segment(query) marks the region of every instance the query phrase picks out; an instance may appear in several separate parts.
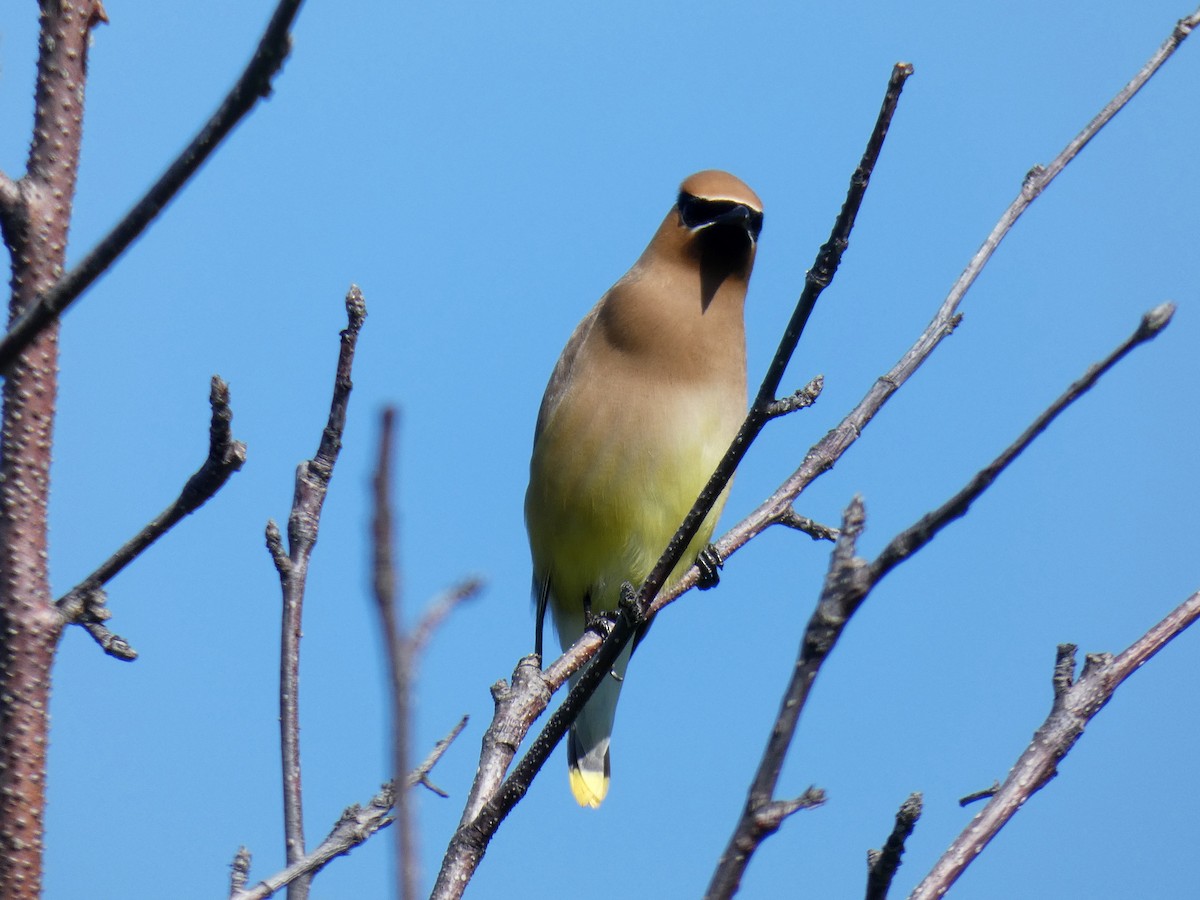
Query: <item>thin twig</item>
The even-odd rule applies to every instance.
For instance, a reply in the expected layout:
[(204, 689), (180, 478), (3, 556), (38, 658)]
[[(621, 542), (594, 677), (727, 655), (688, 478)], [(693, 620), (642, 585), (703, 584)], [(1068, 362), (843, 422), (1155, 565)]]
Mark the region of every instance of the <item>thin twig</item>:
[(474, 599), (482, 591), (484, 584), (481, 578), (473, 577), (467, 579), (436, 597), (429, 605), (421, 618), (408, 635), (408, 639), (414, 659), (423, 651), (434, 633), (446, 617), (464, 602)]
[[(382, 412), (377, 466), (373, 480), (373, 585), (387, 659), (390, 683), (393, 764), (394, 777), (408, 770), (411, 717), (412, 648), (401, 621), (401, 596), (393, 553), (395, 538), (391, 479), (396, 409), (388, 407)], [(404, 787), (396, 791), (393, 805), (397, 896), (403, 900), (415, 900), (418, 889), (418, 871), (416, 855), (416, 838), (410, 792)]]
[(782, 525), (807, 534), (814, 540), (835, 541), (839, 534), (838, 529), (817, 522), (796, 512), (794, 507), (789, 506), (780, 516), (778, 523)]
[(129, 661), (137, 658), (137, 653), (124, 640), (113, 634), (102, 624), (108, 617), (105, 594), (102, 587), (186, 516), (196, 511), (217, 493), (234, 473), (241, 469), (246, 459), (246, 445), (233, 438), (231, 428), (232, 415), (228, 385), (218, 376), (213, 375), (210, 388), (211, 422), (208, 454), (205, 461), (186, 483), (176, 500), (81, 582), (55, 602), (68, 622), (83, 625), (109, 655)]
[(1173, 303), (1164, 303), (1144, 314), (1136, 330), (1103, 361), (1092, 366), (1041, 414), (1035, 420), (1022, 435), (988, 466), (976, 474), (964, 488), (940, 507), (894, 538), (871, 564), (871, 581), (876, 582), (902, 561), (929, 542), (938, 531), (951, 521), (964, 515), (972, 504), (992, 483), (999, 474), (1039, 436), (1068, 406), (1093, 387), (1096, 382), (1134, 348), (1156, 337), (1169, 323), (1176, 308)]
[[(288, 524), (288, 546), (287, 565), (282, 564), (282, 542), (272, 522), (268, 524), (267, 541), (280, 576), (283, 599), (280, 674), (280, 723), (286, 858), (291, 865), (305, 857), (303, 829), (302, 788), (299, 737), (299, 658), (303, 604), (309, 559), (317, 539), (321, 512), (340, 448), (352, 384), (351, 373), (357, 338), (366, 316), (366, 307), (361, 291), (352, 284), (345, 301), (348, 325), (341, 333), (341, 343), (329, 416), (315, 456), (297, 468), (293, 503)], [(309, 888), (309, 875), (302, 875), (288, 885), (288, 900), (306, 900)]]
[(440, 797), (446, 798), (450, 795), (429, 781), (429, 774), (445, 752), (462, 731), (468, 723), (469, 717), (465, 714), (447, 736), (438, 741), (428, 756), (408, 777), (407, 784), (410, 788), (420, 784)]
[[(510, 721), (489, 730), (484, 740), (484, 758), (481, 762), (464, 817), (449, 846), (432, 896), (449, 899), (461, 896), (499, 824), (521, 798), (569, 726), (630, 639), (652, 613), (654, 600), (756, 436), (779, 409), (776, 398), (782, 377), (820, 292), (830, 283), (841, 260), (905, 80), (912, 72), (912, 67), (902, 63), (893, 68), (882, 108), (828, 242), (820, 249), (793, 314), (751, 409), (737, 436), (681, 526), (636, 595), (624, 598), (615, 624), (592, 661), (510, 775), (491, 792), (491, 781), (504, 771), (528, 729)], [(528, 696), (517, 697), (502, 683), (492, 688), (498, 710), (493, 726), (498, 724), (502, 707), (510, 703), (524, 713), (540, 714), (549, 698), (549, 683), (524, 669), (525, 659), (514, 674), (514, 689), (519, 677), (527, 683), (542, 681)], [(567, 652), (582, 665), (594, 651), (588, 635)], [(806, 389), (814, 398), (820, 387), (815, 382)]]
[[(336, 857), (345, 855), (393, 821), (389, 815), (395, 796), (394, 784), (388, 782), (365, 806), (353, 805), (347, 808), (324, 841), (310, 853), (281, 871), (257, 883), (254, 887), (231, 896), (230, 900), (264, 900), (303, 877), (310, 878)], [(441, 757), (466, 726), (468, 720), (465, 715), (444, 738), (440, 740), (425, 760), (407, 776), (406, 783), (409, 788), (418, 784), (429, 785), (428, 776)]]
[(1054, 697), (1051, 711), (992, 799), (955, 840), (910, 896), (910, 900), (928, 900), (942, 896), (998, 832), (1027, 801), (1057, 774), (1058, 763), (1067, 755), (1090, 721), (1107, 703), (1121, 684), (1166, 645), (1200, 617), (1200, 594), (1198, 590), (1115, 658), (1108, 654), (1088, 654), (1080, 679), (1074, 682), (1075, 646), (1068, 644), (1058, 648), (1053, 680)]
[[(1064, 148), (1047, 167), (1036, 166), (1027, 175), (1017, 195), (950, 290), (932, 320), (913, 345), (886, 374), (877, 379), (857, 406), (832, 430), (810, 449), (800, 467), (764, 502), (713, 544), (721, 559), (726, 559), (758, 534), (780, 521), (780, 516), (809, 484), (836, 464), (893, 394), (913, 375), (945, 337), (954, 331), (962, 318), (957, 307), (1008, 232), (1032, 202), (1160, 68), (1200, 22), (1200, 10), (1177, 23), (1171, 35), (1127, 85)], [(695, 585), (698, 573), (694, 567), (669, 589), (662, 592), (652, 608), (655, 612)]]
[(176, 195), (257, 101), (270, 95), (272, 81), (290, 50), (289, 30), (303, 0), (280, 0), (254, 54), (241, 76), (217, 110), (192, 141), (149, 190), (95, 248), (22, 313), (0, 343), (0, 371), (6, 371), (12, 362), (50, 322), (54, 321), (132, 244)]
[(983, 789), (961, 797), (958, 802), (959, 806), (964, 808), (969, 805), (983, 799), (988, 799), (992, 797), (999, 791), (1000, 783), (996, 780), (989, 788)]
[(896, 815), (893, 829), (882, 850), (868, 850), (868, 882), (865, 896), (866, 900), (885, 900), (895, 875), (900, 865), (905, 848), (905, 844), (922, 812), (923, 802), (921, 793), (913, 793), (903, 803)]
[(754, 851), (776, 828), (765, 828), (759, 811), (770, 806), (782, 767), (817, 674), (834, 647), (845, 626), (880, 580), (900, 563), (928, 544), (942, 529), (966, 513), (972, 503), (993, 484), (996, 478), (1070, 405), (1095, 385), (1099, 378), (1137, 346), (1156, 337), (1169, 323), (1174, 307), (1165, 303), (1145, 314), (1134, 332), (1100, 363), (1089, 368), (1084, 377), (1074, 383), (1008, 447), (947, 502), (892, 539), (876, 559), (869, 563), (855, 555), (856, 543), (865, 526), (865, 513), (861, 499), (855, 496), (845, 513), (819, 601), (802, 638), (798, 657), (741, 814), (706, 892), (706, 900), (723, 900), (734, 895)]

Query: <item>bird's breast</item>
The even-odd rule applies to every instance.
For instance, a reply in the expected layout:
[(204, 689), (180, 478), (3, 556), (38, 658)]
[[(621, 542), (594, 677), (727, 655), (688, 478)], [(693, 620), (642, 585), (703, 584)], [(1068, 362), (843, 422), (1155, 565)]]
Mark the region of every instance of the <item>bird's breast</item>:
[[(602, 390), (566, 393), (544, 423), (535, 446), (526, 511), (536, 572), (549, 575), (560, 600), (589, 595), (595, 609), (614, 608), (622, 582), (640, 583), (645, 578), (709, 478), (740, 425), (745, 409), (744, 381), (731, 384), (709, 381), (685, 383), (668, 379), (623, 379), (616, 374)], [(720, 509), (719, 503), (695, 542), (697, 551), (707, 542)], [(693, 551), (685, 557), (688, 566), (694, 558)]]

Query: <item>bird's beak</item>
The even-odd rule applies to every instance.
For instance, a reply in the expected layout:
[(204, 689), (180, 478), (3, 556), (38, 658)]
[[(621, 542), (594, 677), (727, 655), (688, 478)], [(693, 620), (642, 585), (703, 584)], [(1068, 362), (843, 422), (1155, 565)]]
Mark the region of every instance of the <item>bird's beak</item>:
[(718, 226), (733, 227), (747, 234), (755, 242), (761, 229), (761, 218), (756, 216), (752, 210), (744, 205), (739, 204), (712, 220), (707, 227)]

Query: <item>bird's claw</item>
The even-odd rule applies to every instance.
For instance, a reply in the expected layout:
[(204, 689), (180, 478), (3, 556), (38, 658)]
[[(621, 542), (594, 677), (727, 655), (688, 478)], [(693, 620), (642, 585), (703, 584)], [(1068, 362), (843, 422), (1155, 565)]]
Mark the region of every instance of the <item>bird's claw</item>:
[(717, 586), (720, 579), (720, 571), (723, 567), (723, 562), (714, 544), (709, 544), (697, 555), (696, 564), (698, 570), (697, 587), (702, 590), (707, 590)]

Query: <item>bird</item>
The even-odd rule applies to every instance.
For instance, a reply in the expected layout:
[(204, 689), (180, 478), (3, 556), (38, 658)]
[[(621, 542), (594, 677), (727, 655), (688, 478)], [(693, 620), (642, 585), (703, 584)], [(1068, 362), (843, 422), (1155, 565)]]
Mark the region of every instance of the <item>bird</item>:
[[(763, 206), (755, 192), (736, 176), (720, 170), (703, 170), (684, 179), (674, 204), (637, 261), (601, 298), (575, 329), (553, 369), (537, 416), (524, 513), (531, 551), (536, 615), (535, 652), (541, 657), (544, 615), (548, 607), (564, 651), (582, 635), (595, 615), (618, 609), (623, 584), (637, 587), (646, 578), (718, 464), (744, 420), (747, 404), (744, 305), (763, 220)], [(598, 808), (610, 789), (610, 740), (619, 695), (630, 657), (644, 631), (629, 644), (571, 726), (567, 739), (569, 782), (575, 800), (583, 807)], [(707, 547), (728, 492), (726, 487), (665, 584), (676, 583)], [(715, 582), (715, 567), (706, 570)]]

